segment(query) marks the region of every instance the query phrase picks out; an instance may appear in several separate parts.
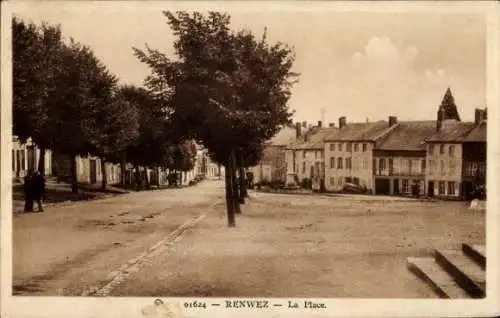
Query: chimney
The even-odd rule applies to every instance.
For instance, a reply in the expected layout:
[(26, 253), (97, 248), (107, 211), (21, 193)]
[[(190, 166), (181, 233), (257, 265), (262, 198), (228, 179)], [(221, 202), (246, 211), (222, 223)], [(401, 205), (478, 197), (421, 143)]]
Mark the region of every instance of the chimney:
[(475, 110), (475, 126), (478, 126), (485, 117), (485, 111), (481, 109), (477, 108)]
[(318, 127), (321, 128), (322, 128), (322, 121), (318, 121)]
[(440, 106), (437, 113), (437, 117), (436, 128), (438, 132), (441, 129), (443, 120), (444, 118), (444, 108)]
[(302, 122), (302, 127), (305, 128), (307, 128), (307, 122), (305, 121)]
[(343, 116), (339, 118), (339, 126), (340, 130), (342, 128), (346, 125), (346, 118), (347, 117)]
[(297, 139), (300, 138), (301, 134), (301, 124), (302, 123), (298, 122), (295, 125), (296, 133), (296, 137)]
[(395, 116), (389, 116), (389, 127), (391, 127), (397, 124), (397, 117)]
[(335, 123), (329, 123), (329, 127), (331, 128), (335, 127)]

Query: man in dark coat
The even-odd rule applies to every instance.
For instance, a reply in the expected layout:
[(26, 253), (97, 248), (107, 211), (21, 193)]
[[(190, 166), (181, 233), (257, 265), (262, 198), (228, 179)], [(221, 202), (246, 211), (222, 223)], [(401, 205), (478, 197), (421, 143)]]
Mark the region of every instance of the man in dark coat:
[(33, 200), (37, 202), (38, 210), (39, 212), (43, 212), (42, 201), (43, 198), (45, 193), (45, 179), (42, 174), (41, 174), (37, 171), (36, 171), (33, 178), (33, 183), (32, 192)]
[(27, 174), (24, 178), (24, 187), (25, 203), (24, 212), (33, 212), (33, 194), (32, 190), (34, 181), (33, 170), (29, 169)]

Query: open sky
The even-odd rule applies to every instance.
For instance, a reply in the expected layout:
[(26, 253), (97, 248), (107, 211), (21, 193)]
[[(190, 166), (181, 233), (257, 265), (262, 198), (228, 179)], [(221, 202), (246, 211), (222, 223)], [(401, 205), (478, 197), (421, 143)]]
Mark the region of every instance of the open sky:
[[(294, 86), (289, 106), (296, 111), (294, 121), (316, 122), (322, 119), (321, 108), (325, 109), (324, 122), (338, 122), (339, 116), (346, 116), (348, 122), (386, 119), (391, 114), (402, 120), (435, 119), (437, 109), (447, 87), (452, 89), (462, 120), (473, 120), (474, 107), (486, 107), (486, 23), (484, 15), (476, 13), (405, 12), (361, 11), (303, 10), (266, 10), (266, 5), (261, 3), (260, 10), (246, 10), (241, 4), (237, 9), (228, 11), (232, 17), (232, 25), (235, 30), (245, 28), (260, 35), (267, 26), (269, 42), (281, 41), (294, 47), (296, 55), (295, 71), (301, 73), (300, 82)], [(161, 11), (172, 9), (172, 2), (141, 2), (133, 6), (116, 1), (108, 5), (98, 2), (85, 2), (77, 4), (63, 1), (54, 1), (21, 6), (13, 10), (19, 17), (39, 23), (43, 20), (53, 24), (60, 24), (64, 34), (92, 47), (96, 54), (123, 83), (141, 84), (150, 70), (132, 55), (132, 47), (143, 48), (145, 44), (173, 55), (172, 45), (174, 38)]]

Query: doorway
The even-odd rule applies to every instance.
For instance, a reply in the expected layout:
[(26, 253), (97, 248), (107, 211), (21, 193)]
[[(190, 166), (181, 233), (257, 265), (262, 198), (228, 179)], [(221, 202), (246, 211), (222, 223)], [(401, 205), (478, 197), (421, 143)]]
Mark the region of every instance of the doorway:
[(394, 179), (393, 182), (393, 193), (394, 195), (398, 195), (400, 194), (399, 189), (399, 179)]
[(433, 197), (434, 195), (434, 181), (429, 181), (428, 184), (428, 195), (429, 197)]
[(93, 184), (97, 183), (97, 164), (96, 160), (91, 159), (89, 160), (90, 164), (90, 183)]

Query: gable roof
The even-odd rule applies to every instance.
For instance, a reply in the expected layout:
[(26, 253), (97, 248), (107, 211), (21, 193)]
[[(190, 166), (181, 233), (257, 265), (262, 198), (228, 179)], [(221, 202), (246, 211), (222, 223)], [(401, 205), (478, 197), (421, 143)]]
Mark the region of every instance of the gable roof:
[(464, 142), (486, 142), (487, 136), (487, 123), (484, 119), (480, 124), (472, 129), (468, 135), (464, 138)]
[(474, 127), (474, 123), (470, 122), (461, 122), (453, 120), (445, 120), (442, 124), (441, 129), (427, 139), (428, 142), (463, 142), (469, 134)]
[(382, 150), (391, 150), (414, 151), (425, 151), (426, 147), (425, 143), (426, 139), (436, 133), (436, 121), (407, 121), (398, 123), (387, 135), (381, 143), (377, 145), (375, 149)]
[(334, 127), (322, 128), (315, 127), (311, 131), (306, 132), (307, 140), (304, 138), (292, 144), (287, 148), (291, 149), (300, 150), (309, 149), (313, 150), (314, 149), (322, 150), (324, 148), (324, 144), (325, 140), (332, 137), (338, 133), (339, 129)]
[(379, 122), (367, 123), (349, 123), (344, 126), (338, 130), (338, 133), (333, 136), (331, 136), (324, 141), (375, 141), (393, 128), (394, 127), (389, 127), (388, 121), (377, 121)]

